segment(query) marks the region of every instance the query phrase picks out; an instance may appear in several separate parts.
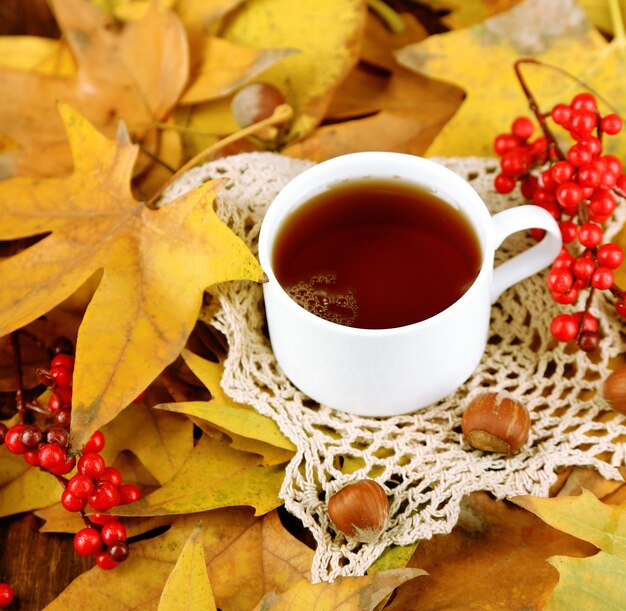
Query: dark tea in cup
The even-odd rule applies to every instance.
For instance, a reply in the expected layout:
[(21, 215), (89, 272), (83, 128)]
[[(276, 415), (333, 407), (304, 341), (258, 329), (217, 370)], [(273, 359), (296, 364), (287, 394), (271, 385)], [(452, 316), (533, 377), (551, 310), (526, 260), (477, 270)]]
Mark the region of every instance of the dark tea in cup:
[(405, 326), (430, 318), (456, 302), (472, 284), (480, 270), (482, 262), (481, 247), (474, 228), (465, 214), (430, 191), (400, 179), (390, 178), (364, 178), (340, 183), (312, 198), (287, 216), (278, 230), (272, 255), (275, 275), (281, 285), (294, 301), (313, 314), (335, 323), (365, 329), (381, 329)]

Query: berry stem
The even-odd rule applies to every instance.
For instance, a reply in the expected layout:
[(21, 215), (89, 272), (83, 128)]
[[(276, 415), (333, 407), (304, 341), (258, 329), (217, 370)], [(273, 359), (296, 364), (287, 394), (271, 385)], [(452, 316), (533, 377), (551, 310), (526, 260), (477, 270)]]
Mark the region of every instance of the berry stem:
[(19, 334), (16, 330), (11, 333), (11, 344), (14, 358), (16, 377), (16, 389), (15, 398), (18, 411), (19, 424), (24, 424), (26, 421), (26, 405), (24, 397), (23, 372), (21, 354), (21, 349), (19, 341)]
[(530, 58), (522, 58), (515, 61), (514, 65), (514, 69), (516, 76), (529, 105), (529, 107), (535, 116), (544, 134), (551, 146), (549, 148), (549, 154), (554, 151), (559, 160), (565, 160), (566, 156), (560, 148), (546, 121), (546, 116), (541, 111), (537, 101), (530, 89), (525, 79), (522, 74), (521, 66), (525, 64), (532, 64), (551, 67), (538, 60)]
[(579, 325), (578, 331), (576, 339), (576, 343), (579, 344), (583, 331), (584, 333), (585, 322), (590, 310), (595, 290), (595, 288), (591, 287), (585, 303), (585, 306), (580, 320)]

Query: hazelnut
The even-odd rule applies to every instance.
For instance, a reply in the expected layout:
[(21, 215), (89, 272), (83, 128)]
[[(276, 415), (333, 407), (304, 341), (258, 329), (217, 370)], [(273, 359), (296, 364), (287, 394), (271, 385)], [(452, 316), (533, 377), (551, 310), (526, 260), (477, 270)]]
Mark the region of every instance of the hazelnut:
[(604, 382), (602, 394), (607, 403), (615, 410), (626, 415), (626, 366), (617, 369), (610, 374)]
[(467, 442), (473, 447), (484, 451), (511, 454), (516, 453), (527, 440), (530, 427), (530, 418), (527, 409), (521, 404), (511, 399), (503, 397), (495, 393), (485, 393), (472, 400), (467, 407), (462, 419), (462, 431)]
[(332, 496), (328, 502), (328, 512), (331, 520), (337, 529), (348, 537), (366, 542), (374, 540), (385, 527), (389, 513), (389, 503), (387, 495), (381, 485), (371, 479), (363, 479), (347, 485)]
[(236, 123), (242, 128), (246, 127), (270, 117), (278, 106), (285, 103), (285, 99), (281, 92), (275, 87), (267, 83), (257, 82), (245, 86), (236, 93), (231, 102), (231, 110)]

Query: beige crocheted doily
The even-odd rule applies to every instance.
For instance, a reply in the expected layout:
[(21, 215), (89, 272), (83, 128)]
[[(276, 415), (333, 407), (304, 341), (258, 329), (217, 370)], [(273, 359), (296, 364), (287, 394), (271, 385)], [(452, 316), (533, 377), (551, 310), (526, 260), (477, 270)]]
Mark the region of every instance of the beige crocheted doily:
[[(601, 319), (602, 346), (591, 356), (556, 343), (549, 334), (550, 318), (567, 308), (554, 304), (545, 285), (545, 273), (534, 276), (506, 291), (493, 307), (489, 344), (476, 372), (458, 391), (432, 406), (411, 414), (383, 419), (358, 417), (313, 404), (284, 377), (275, 361), (264, 328), (261, 286), (248, 283), (227, 283), (212, 290), (221, 303), (211, 322), (227, 336), (229, 347), (222, 387), (236, 401), (249, 404), (274, 421), (298, 449), (288, 466), (280, 494), (289, 512), (298, 517), (314, 536), (317, 544), (312, 570), (313, 581), (332, 580), (340, 575), (362, 575), (388, 545), (407, 545), (451, 530), (457, 521), (462, 496), (483, 489), (500, 498), (523, 494), (546, 496), (558, 467), (570, 465), (592, 466), (608, 479), (621, 479), (616, 467), (626, 463), (626, 418), (608, 408), (598, 392), (609, 371), (607, 363), (624, 349), (622, 334), (626, 329), (603, 296), (596, 296), (592, 311)], [(213, 177), (228, 177), (230, 182), (217, 198), (217, 213), (256, 253), (256, 242), (263, 213), (281, 186), (311, 163), (268, 153), (251, 153), (215, 161), (187, 172), (166, 194), (165, 201)], [(504, 392), (526, 404), (531, 413), (532, 425), (529, 441), (518, 454), (508, 457), (473, 450), (464, 442), (460, 429), (461, 416), (469, 400), (486, 390)], [(349, 541), (333, 529), (327, 514), (325, 500), (347, 482), (364, 477), (375, 478), (389, 493), (391, 518), (386, 529), (374, 543), (362, 544)], [(437, 160), (469, 180), (493, 212), (522, 202), (515, 196), (496, 195), (491, 185), (498, 162), (492, 159), (458, 158)], [(529, 238), (521, 232), (507, 240), (496, 256), (501, 259), (528, 246)], [(606, 232), (608, 238), (615, 234), (626, 218), (623, 202)]]

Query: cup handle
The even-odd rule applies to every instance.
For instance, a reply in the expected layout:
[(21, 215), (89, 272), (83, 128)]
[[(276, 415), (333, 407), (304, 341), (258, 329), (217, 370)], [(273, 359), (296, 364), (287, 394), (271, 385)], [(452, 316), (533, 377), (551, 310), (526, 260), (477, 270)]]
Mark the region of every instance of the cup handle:
[(553, 217), (545, 210), (535, 205), (523, 205), (502, 211), (492, 217), (495, 239), (495, 248), (499, 247), (506, 238), (517, 231), (534, 228), (544, 229), (547, 233), (542, 240), (527, 250), (511, 258), (494, 269), (491, 291), (491, 304), (495, 302), (504, 290), (516, 283), (540, 271), (553, 261), (562, 248), (562, 239), (559, 227)]

